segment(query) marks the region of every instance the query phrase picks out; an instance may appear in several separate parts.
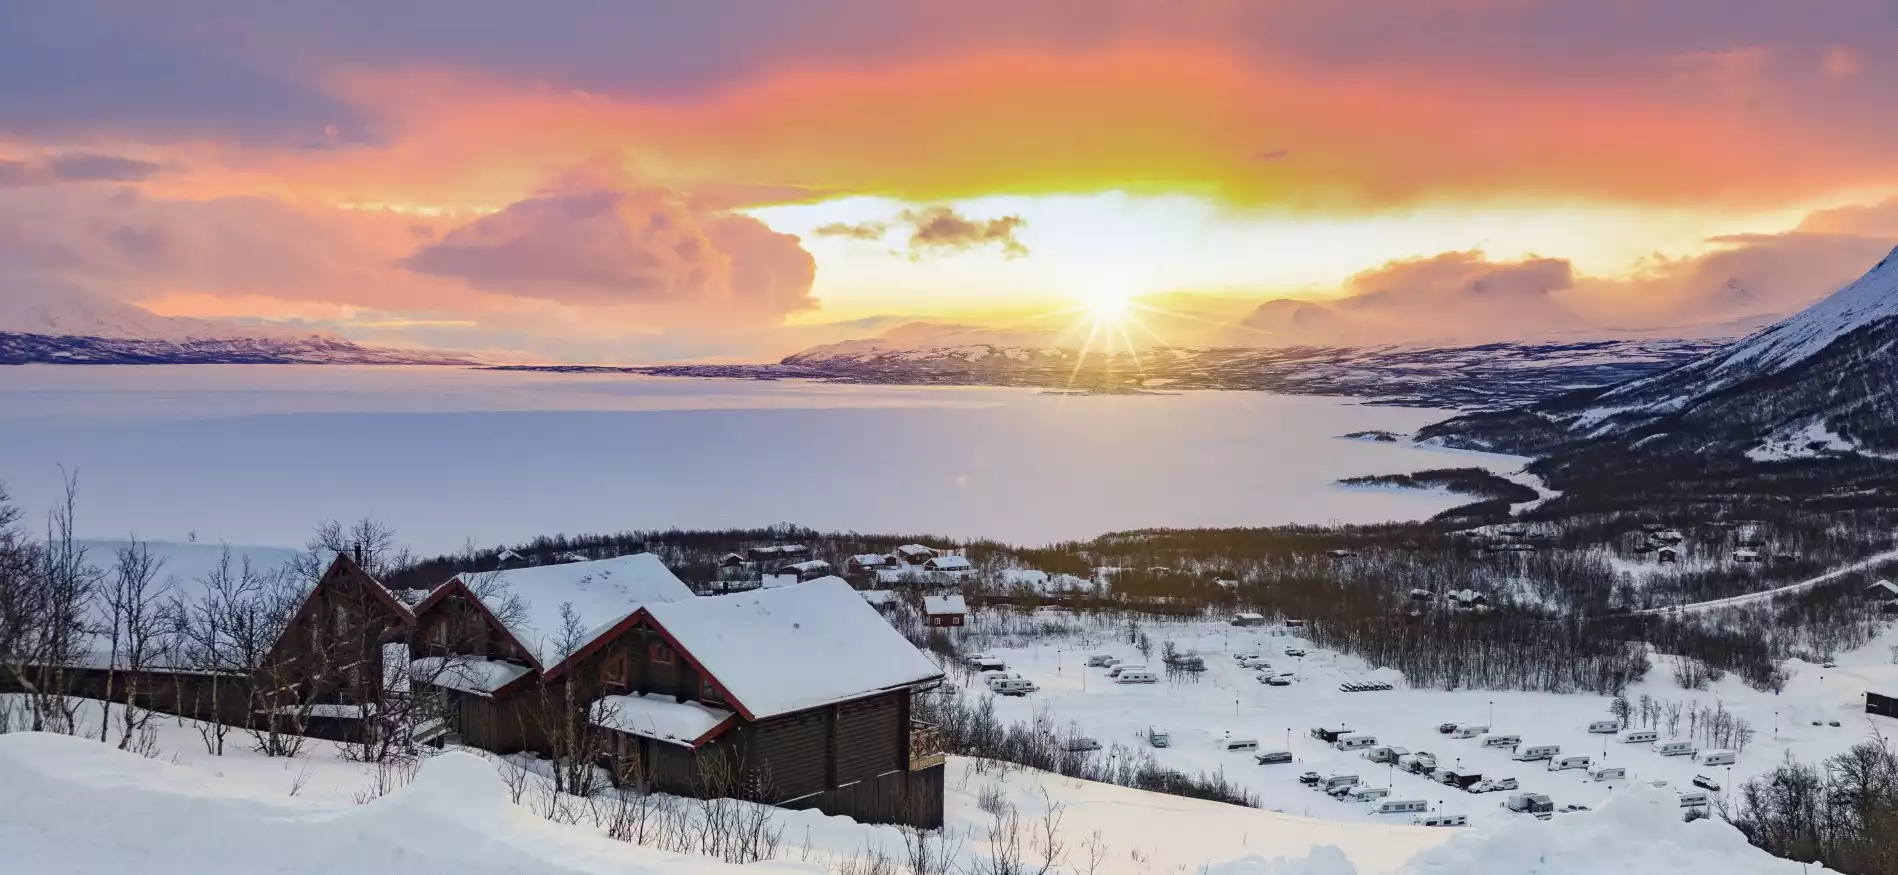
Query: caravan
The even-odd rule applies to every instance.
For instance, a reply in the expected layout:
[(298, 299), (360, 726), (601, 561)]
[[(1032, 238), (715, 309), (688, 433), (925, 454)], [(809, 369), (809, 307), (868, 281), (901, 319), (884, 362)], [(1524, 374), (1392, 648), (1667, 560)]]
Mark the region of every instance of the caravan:
[(1424, 800), (1398, 800), (1384, 799), (1371, 813), (1380, 814), (1421, 813), (1428, 811), (1428, 803)]
[(1697, 765), (1710, 766), (1733, 765), (1737, 760), (1734, 751), (1722, 749), (1712, 749), (1697, 752), (1693, 756), (1694, 761)]
[(1464, 724), (1459, 724), (1450, 734), (1452, 738), (1461, 739), (1474, 738), (1488, 732), (1490, 728), (1486, 725)]
[(1359, 786), (1351, 789), (1345, 795), (1350, 801), (1357, 802), (1375, 801), (1389, 796), (1390, 792), (1389, 788)]
[(1555, 771), (1577, 769), (1588, 769), (1591, 763), (1591, 758), (1587, 756), (1575, 755), (1557, 756), (1551, 758), (1545, 768), (1549, 771)]
[(1589, 768), (1587, 774), (1592, 781), (1599, 782), (1613, 780), (1626, 779), (1626, 768), (1603, 765), (1596, 765)]
[(1413, 816), (1412, 825), (1431, 827), (1462, 827), (1468, 824), (1467, 815), (1461, 814), (1430, 813)]
[(1657, 742), (1652, 745), (1652, 750), (1656, 753), (1663, 756), (1671, 756), (1694, 755), (1695, 747), (1692, 741), (1679, 740), (1681, 741)]
[(1367, 734), (1348, 734), (1339, 737), (1333, 743), (1333, 747), (1339, 750), (1354, 750), (1376, 746), (1378, 741), (1374, 736)]
[(1658, 732), (1653, 730), (1629, 730), (1618, 735), (1616, 740), (1620, 743), (1651, 743), (1658, 740)]
[(1512, 758), (1517, 761), (1527, 762), (1541, 760), (1550, 760), (1560, 753), (1560, 745), (1534, 745), (1522, 747), (1514, 753)]
[(1256, 751), (1259, 746), (1255, 739), (1234, 737), (1230, 737), (1221, 742), (1223, 750), (1230, 752), (1235, 751)]
[(1482, 747), (1514, 748), (1521, 744), (1520, 736), (1509, 734), (1493, 734), (1484, 736), (1479, 740)]
[(1678, 794), (1680, 806), (1686, 808), (1706, 807), (1709, 803), (1709, 796), (1706, 792), (1698, 791), (1683, 791)]
[(1594, 734), (1616, 734), (1620, 729), (1620, 725), (1618, 721), (1614, 720), (1601, 720), (1592, 722), (1587, 725), (1587, 732)]

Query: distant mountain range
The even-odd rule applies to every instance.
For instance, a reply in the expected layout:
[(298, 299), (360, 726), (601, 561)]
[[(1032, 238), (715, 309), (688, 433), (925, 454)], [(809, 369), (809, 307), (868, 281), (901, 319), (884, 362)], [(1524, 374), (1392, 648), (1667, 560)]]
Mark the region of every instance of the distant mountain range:
[(1507, 343), (1447, 348), (1231, 348), (1154, 350), (1140, 353), (1088, 354), (1069, 349), (983, 344), (927, 348), (890, 348), (873, 342), (853, 341), (817, 347), (788, 357), (773, 365), (679, 365), (620, 368), (574, 367), (530, 367), (537, 370), (622, 372), (678, 376), (766, 379), (807, 379), (860, 384), (1009, 386), (1095, 393), (1144, 393), (1212, 389), (1358, 397), (1385, 404), (1469, 409), (1524, 404), (1586, 387), (1600, 387), (1651, 374), (1690, 361), (1720, 345), (1716, 341), (1624, 340), (1563, 343)]
[(137, 306), (69, 287), (8, 288), (0, 298), (0, 364), (394, 364), (469, 365), (476, 361), (455, 353), (365, 347), (325, 332), (298, 331), (277, 327), (158, 315)]

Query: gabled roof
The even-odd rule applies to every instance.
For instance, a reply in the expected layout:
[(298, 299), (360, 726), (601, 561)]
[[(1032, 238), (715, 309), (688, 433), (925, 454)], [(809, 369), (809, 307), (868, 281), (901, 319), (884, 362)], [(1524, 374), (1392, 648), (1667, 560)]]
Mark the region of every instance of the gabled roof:
[(966, 556), (955, 555), (943, 556), (938, 555), (929, 560), (924, 564), (933, 570), (946, 571), (967, 570), (973, 568), (972, 564)]
[(947, 614), (965, 615), (969, 612), (963, 595), (924, 596), (924, 609), (926, 614), (932, 615)]
[[(476, 578), (497, 579), (506, 583), (510, 592), (526, 604), (522, 617), (498, 624), (523, 649), (542, 671), (548, 671), (571, 654), (562, 652), (562, 605), (571, 605), (582, 630), (575, 648), (576, 653), (646, 604), (694, 599), (694, 593), (653, 554), (642, 553), (608, 559), (487, 572), (462, 573), (429, 595), (417, 610), (424, 610), (449, 589), (457, 586), (472, 598)], [(499, 606), (482, 604), (492, 617)]]
[(1898, 586), (1887, 580), (1881, 579), (1866, 587), (1867, 591), (1890, 597), (1898, 597)]
[(725, 693), (734, 706), (749, 720), (758, 720), (942, 679), (942, 670), (895, 630), (842, 579), (831, 577), (788, 587), (646, 605), (640, 612)]
[(897, 547), (894, 551), (897, 555), (908, 557), (920, 555), (933, 555), (937, 552), (932, 548), (919, 544), (909, 544)]

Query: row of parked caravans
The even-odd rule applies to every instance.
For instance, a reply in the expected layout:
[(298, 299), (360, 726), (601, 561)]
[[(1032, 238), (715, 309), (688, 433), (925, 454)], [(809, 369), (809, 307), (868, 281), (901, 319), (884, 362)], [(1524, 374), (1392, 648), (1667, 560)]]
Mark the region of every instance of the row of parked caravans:
[[(1699, 751), (1692, 741), (1682, 740), (1659, 741), (1657, 730), (1617, 730), (1615, 721), (1598, 721), (1589, 725), (1589, 732), (1605, 734), (1604, 730), (1617, 733), (1617, 742), (1626, 744), (1649, 743), (1654, 752), (1663, 756), (1693, 756), (1696, 763), (1702, 765), (1732, 765), (1736, 760), (1735, 752), (1722, 749)], [(1450, 734), (1453, 739), (1479, 738), (1483, 747), (1507, 747), (1515, 751), (1513, 758), (1519, 761), (1533, 761), (1557, 758), (1560, 752), (1559, 745), (1532, 745), (1524, 748), (1519, 735), (1490, 733), (1488, 726), (1473, 724), (1459, 724)], [(1571, 768), (1586, 766), (1565, 766)]]

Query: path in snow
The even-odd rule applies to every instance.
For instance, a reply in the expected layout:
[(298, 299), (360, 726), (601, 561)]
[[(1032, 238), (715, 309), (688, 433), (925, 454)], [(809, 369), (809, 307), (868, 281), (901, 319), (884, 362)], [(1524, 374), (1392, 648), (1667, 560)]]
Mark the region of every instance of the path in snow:
[(1693, 613), (1765, 601), (1811, 588), (1834, 580), (1845, 575), (1864, 570), (1886, 562), (1898, 561), (1898, 550), (1890, 550), (1838, 568), (1810, 579), (1759, 592), (1683, 605), (1638, 610), (1609, 616), (1632, 616), (1679, 613)]

